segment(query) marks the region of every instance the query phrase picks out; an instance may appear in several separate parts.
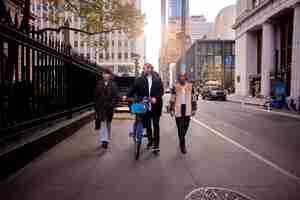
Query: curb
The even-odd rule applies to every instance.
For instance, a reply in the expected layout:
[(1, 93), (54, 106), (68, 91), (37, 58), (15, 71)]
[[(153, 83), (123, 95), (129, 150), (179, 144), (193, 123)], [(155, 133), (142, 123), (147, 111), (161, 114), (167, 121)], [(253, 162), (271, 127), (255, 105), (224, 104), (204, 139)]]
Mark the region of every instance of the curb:
[(72, 119), (66, 120), (51, 127), (45, 130), (38, 131), (34, 134), (35, 136), (26, 140), (26, 138), (20, 143), (16, 145), (11, 145), (11, 147), (0, 152), (0, 161), (1, 165), (0, 176), (0, 183), (8, 179), (13, 178), (16, 173), (27, 165), (32, 161), (43, 153), (47, 151), (68, 137), (72, 135), (84, 125), (90, 122), (94, 119), (94, 111), (90, 111), (82, 114)]
[[(274, 114), (283, 116), (287, 117), (291, 117), (296, 119), (300, 119), (300, 115), (295, 114), (297, 113), (293, 113), (281, 112), (280, 110), (274, 109), (270, 110), (270, 111), (263, 109), (263, 105), (259, 104), (252, 103), (246, 102), (244, 102), (245, 105), (256, 106), (260, 108), (252, 108), (250, 109), (254, 109), (261, 112), (266, 112)], [(232, 100), (228, 99), (227, 101), (235, 103), (242, 104), (242, 102), (237, 100)]]
[[(259, 106), (264, 106), (261, 104), (247, 102), (244, 102), (244, 103), (246, 105)], [(235, 100), (227, 99), (227, 101), (235, 103), (239, 103), (242, 104), (243, 102), (241, 101)]]

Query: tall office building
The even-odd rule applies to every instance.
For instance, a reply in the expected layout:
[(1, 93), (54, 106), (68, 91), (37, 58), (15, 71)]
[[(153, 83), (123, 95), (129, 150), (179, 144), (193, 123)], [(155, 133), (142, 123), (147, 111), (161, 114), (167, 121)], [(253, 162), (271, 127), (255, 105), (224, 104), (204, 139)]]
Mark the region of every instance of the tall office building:
[[(169, 0), (168, 3), (168, 16), (171, 17), (181, 17), (182, 15), (182, 0)], [(186, 0), (186, 11), (188, 17), (189, 14), (189, 0)]]
[[(181, 54), (182, 46), (182, 41), (180, 37), (182, 29), (181, 23), (182, 21), (182, 0), (168, 0), (168, 5), (167, 7), (168, 11), (167, 20), (168, 18), (167, 28), (165, 28), (165, 42), (161, 44), (160, 59), (160, 71), (161, 75), (166, 87), (172, 86), (170, 84), (174, 82), (174, 80), (170, 80), (170, 66), (175, 64), (179, 58)], [(185, 10), (186, 20), (186, 33), (189, 37), (190, 33), (190, 29), (189, 8), (189, 0), (186, 0), (186, 6)], [(162, 2), (162, 6), (164, 6), (166, 2)], [(161, 13), (166, 12), (166, 9)], [(162, 20), (164, 17), (162, 15)]]
[[(139, 63), (142, 64), (144, 63), (145, 55), (145, 39), (144, 35), (140, 36), (137, 38), (129, 38), (127, 34), (122, 31), (114, 31), (109, 33), (105, 33), (92, 36), (87, 39), (87, 36), (85, 34), (74, 31), (70, 31), (70, 44), (72, 47), (72, 51), (77, 54), (84, 58), (96, 63), (101, 66), (111, 69), (115, 74), (124, 75), (135, 75), (135, 66), (134, 61), (133, 54), (137, 54), (140, 56)], [(32, 11), (36, 17), (34, 25), (39, 29), (42, 29), (48, 27), (57, 27), (57, 25), (52, 25), (48, 19), (48, 2), (43, 0), (32, 0)], [(68, 20), (70, 27), (80, 29), (85, 19), (75, 16), (71, 13), (65, 12), (65, 20)], [(104, 38), (107, 42), (108, 46), (106, 49), (97, 47), (92, 44)], [(123, 0), (124, 2), (135, 3), (135, 6), (139, 9), (141, 9), (141, 0)], [(62, 32), (57, 36), (62, 40), (63, 38), (63, 33)]]
[(191, 39), (193, 44), (196, 40), (203, 39), (208, 36), (209, 33), (213, 31), (214, 24), (210, 22), (207, 22), (206, 18), (202, 15), (198, 15), (200, 16), (191, 16)]
[(182, 12), (182, 0), (169, 0), (168, 3), (168, 16), (171, 17), (180, 17)]
[(166, 30), (167, 26), (166, 28), (167, 22), (167, 9), (166, 11), (167, 5), (167, 0), (161, 0), (161, 44), (162, 46), (165, 42), (166, 38)]

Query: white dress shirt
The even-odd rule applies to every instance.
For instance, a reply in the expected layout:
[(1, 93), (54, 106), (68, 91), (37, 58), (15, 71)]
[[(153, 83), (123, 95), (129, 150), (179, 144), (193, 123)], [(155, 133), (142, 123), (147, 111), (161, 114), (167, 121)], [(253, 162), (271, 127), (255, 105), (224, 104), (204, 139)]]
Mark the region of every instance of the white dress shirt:
[(147, 77), (148, 83), (149, 97), (151, 96), (151, 91), (153, 79), (152, 81), (152, 75), (148, 75)]
[(184, 86), (182, 89), (181, 95), (180, 99), (181, 97), (181, 104), (184, 105), (186, 104), (186, 92)]

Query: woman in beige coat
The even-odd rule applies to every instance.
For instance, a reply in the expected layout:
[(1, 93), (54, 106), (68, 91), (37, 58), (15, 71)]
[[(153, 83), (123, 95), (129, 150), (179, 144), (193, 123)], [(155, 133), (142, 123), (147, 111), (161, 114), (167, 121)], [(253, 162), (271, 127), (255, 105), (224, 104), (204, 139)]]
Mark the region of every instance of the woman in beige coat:
[(186, 135), (189, 127), (190, 121), (191, 116), (195, 115), (196, 110), (197, 108), (197, 104), (196, 99), (194, 95), (194, 91), (193, 84), (189, 82), (188, 82), (186, 74), (181, 74), (178, 81), (172, 90), (171, 101), (170, 99), (171, 112), (171, 116), (175, 116), (177, 128), (178, 128), (178, 133), (180, 148), (182, 153), (185, 154), (187, 153), (186, 149), (185, 138)]

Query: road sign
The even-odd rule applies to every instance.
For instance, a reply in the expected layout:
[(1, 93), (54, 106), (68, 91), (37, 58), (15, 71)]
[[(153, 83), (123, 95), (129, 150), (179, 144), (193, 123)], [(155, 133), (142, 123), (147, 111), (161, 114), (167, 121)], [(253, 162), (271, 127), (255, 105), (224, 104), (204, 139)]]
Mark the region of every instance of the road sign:
[(227, 65), (233, 65), (233, 57), (231, 56), (225, 56), (224, 59), (224, 64)]

